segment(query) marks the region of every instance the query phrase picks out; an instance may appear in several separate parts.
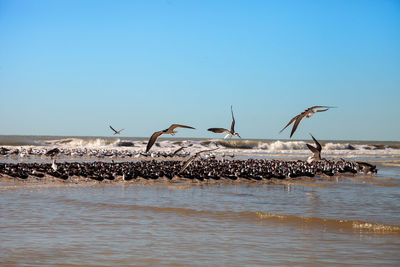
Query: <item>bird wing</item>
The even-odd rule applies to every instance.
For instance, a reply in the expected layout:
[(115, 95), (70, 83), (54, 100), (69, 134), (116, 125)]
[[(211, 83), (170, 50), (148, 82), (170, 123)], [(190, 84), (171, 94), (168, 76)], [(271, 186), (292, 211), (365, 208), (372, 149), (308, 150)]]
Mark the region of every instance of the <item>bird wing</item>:
[(217, 146), (217, 148), (205, 150), (200, 151), (195, 154), (197, 156), (201, 154), (202, 153), (214, 151), (220, 148), (218, 148)]
[(149, 140), (146, 148), (146, 152), (148, 152), (155, 142), (158, 137), (164, 133), (161, 131), (156, 131), (158, 132), (154, 132), (152, 136), (151, 136)]
[(181, 147), (179, 148), (171, 154), (171, 157), (174, 156), (179, 152), (185, 148), (187, 147)]
[(291, 138), (297, 128), (299, 124), (306, 114), (304, 111), (303, 113), (302, 113), (298, 116), (297, 117), (292, 129), (290, 136), (290, 138)]
[(215, 133), (222, 133), (226, 132), (230, 134), (230, 133), (227, 129), (223, 128), (209, 128), (208, 131), (211, 131)]
[(193, 127), (184, 125), (176, 124), (172, 124), (168, 129), (168, 130), (172, 130), (179, 127), (181, 128), (185, 128), (196, 129)]
[(317, 152), (318, 150), (320, 152), (322, 149), (322, 147), (320, 143), (310, 134), (316, 145)]
[(188, 166), (197, 156), (197, 152), (196, 154), (189, 158), (183, 165), (179, 172), (180, 173), (182, 173)]
[(231, 132), (232, 134), (235, 133), (234, 129), (235, 123), (235, 119), (234, 118), (232, 106), (231, 107), (232, 120), (231, 127)]
[(112, 130), (116, 133), (118, 132), (110, 125), (109, 127), (112, 129), (110, 130)]
[(294, 117), (293, 117), (290, 121), (280, 132), (280, 133), (284, 130), (291, 124), (296, 120), (299, 115), (298, 115)]
[(194, 159), (202, 153), (206, 152), (210, 152), (218, 149), (220, 148), (215, 148), (213, 149), (203, 150), (196, 153), (185, 162), (182, 167), (180, 171), (178, 172), (180, 173), (184, 171)]
[(314, 147), (308, 144), (306, 144), (309, 149), (314, 153), (318, 152), (317, 148)]

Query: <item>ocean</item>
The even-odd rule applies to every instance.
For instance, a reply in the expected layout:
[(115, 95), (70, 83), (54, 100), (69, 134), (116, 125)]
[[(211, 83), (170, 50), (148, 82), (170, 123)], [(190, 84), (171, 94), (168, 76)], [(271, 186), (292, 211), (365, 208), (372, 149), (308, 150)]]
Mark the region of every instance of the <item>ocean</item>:
[[(377, 166), (377, 174), (350, 174), (328, 177), (323, 176), (310, 179), (286, 179), (274, 185), (256, 182), (215, 184), (197, 182), (154, 184), (117, 183), (75, 184), (51, 186), (38, 186), (27, 183), (21, 186), (0, 186), (0, 266), (7, 266), (182, 266), (318, 266), (323, 265), (400, 266), (400, 142), (319, 140), (322, 145), (322, 157), (328, 159), (367, 162)], [(42, 162), (49, 163), (51, 159), (45, 156), (46, 151), (56, 147), (62, 150), (56, 161), (141, 161), (148, 138), (111, 137), (0, 136), (0, 146), (8, 150), (7, 155), (0, 155), (0, 163)], [(148, 155), (155, 160), (165, 160), (163, 156), (183, 146), (182, 160), (200, 150), (218, 147), (212, 153), (214, 157), (242, 159), (257, 158), (287, 160), (306, 160), (310, 153), (305, 144), (313, 144), (312, 140), (295, 141), (287, 140), (221, 140), (170, 138), (160, 139)]]

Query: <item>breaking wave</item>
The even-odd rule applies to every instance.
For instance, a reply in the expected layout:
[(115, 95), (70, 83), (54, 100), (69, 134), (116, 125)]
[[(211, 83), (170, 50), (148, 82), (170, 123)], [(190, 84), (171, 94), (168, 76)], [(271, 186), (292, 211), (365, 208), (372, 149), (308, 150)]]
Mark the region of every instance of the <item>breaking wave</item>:
[[(190, 153), (217, 147), (221, 148), (215, 153), (235, 153), (235, 155), (245, 155), (249, 156), (254, 155), (297, 154), (302, 155), (311, 153), (306, 144), (313, 144), (313, 141), (271, 140), (222, 139), (177, 139), (159, 138), (153, 147), (153, 151), (167, 152), (171, 152), (181, 147), (185, 147), (185, 152)], [(103, 137), (58, 137), (32, 136), (0, 136), (0, 146), (13, 147), (18, 146), (22, 148), (27, 146), (44, 147), (57, 147), (61, 149), (84, 149), (127, 150), (144, 151), (146, 147), (148, 138), (129, 138), (125, 137), (121, 138)], [(385, 142), (373, 141), (369, 142), (363, 141), (321, 141), (323, 155), (334, 155), (342, 157), (346, 157), (354, 155), (374, 155), (388, 157), (400, 156), (400, 142)]]

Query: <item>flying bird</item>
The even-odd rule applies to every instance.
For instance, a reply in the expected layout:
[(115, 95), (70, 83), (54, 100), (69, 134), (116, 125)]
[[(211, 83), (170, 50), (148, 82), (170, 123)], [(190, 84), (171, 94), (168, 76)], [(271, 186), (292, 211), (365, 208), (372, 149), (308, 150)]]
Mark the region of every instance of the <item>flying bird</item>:
[(239, 134), (234, 130), (235, 122), (233, 111), (231, 105), (231, 108), (232, 120), (230, 132), (228, 129), (222, 128), (210, 128), (207, 130), (216, 133), (227, 133), (227, 135), (223, 138), (226, 139), (229, 135), (229, 137), (236, 136), (240, 138), (241, 138)]
[(312, 153), (313, 151), (313, 155), (308, 158), (307, 161), (309, 163), (314, 162), (312, 161), (317, 161), (321, 160), (321, 153), (322, 147), (318, 141), (310, 134), (312, 138), (313, 139), (316, 146), (315, 147), (311, 145), (307, 144), (306, 144), (309, 149), (310, 149)]
[(118, 131), (116, 130), (110, 125), (111, 126), (109, 126), (112, 131), (114, 131), (114, 135), (119, 134), (125, 129), (122, 129)]
[(196, 153), (192, 156), (184, 163), (182, 167), (178, 173), (178, 174), (183, 172), (190, 164), (192, 161), (202, 153), (214, 151), (220, 148), (215, 148), (213, 149), (203, 150)]
[(307, 109), (300, 114), (291, 119), (289, 123), (280, 131), (280, 133), (284, 130), (290, 125), (294, 122), (294, 123), (290, 136), (290, 139), (296, 130), (299, 124), (303, 118), (309, 118), (314, 114), (318, 112), (322, 112), (326, 111), (331, 108), (335, 108), (336, 107), (324, 106), (314, 106)]
[(173, 157), (178, 153), (184, 149), (189, 147), (194, 145), (192, 144), (187, 145), (189, 146), (182, 146), (176, 150), (171, 154), (168, 156)]
[(155, 142), (159, 136), (163, 134), (168, 134), (173, 135), (178, 132), (174, 130), (176, 128), (181, 127), (179, 128), (184, 128), (195, 129), (194, 127), (176, 124), (172, 124), (170, 127), (164, 130), (160, 131), (154, 132), (147, 143), (146, 152), (148, 152)]
[(57, 148), (54, 148), (50, 150), (45, 153), (46, 156), (54, 157), (54, 156), (58, 155), (61, 151)]

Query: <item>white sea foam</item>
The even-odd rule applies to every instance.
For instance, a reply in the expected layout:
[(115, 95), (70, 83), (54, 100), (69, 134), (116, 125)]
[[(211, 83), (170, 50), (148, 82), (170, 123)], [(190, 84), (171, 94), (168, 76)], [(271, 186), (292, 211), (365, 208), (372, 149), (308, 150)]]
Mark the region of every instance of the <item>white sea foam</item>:
[[(184, 146), (184, 153), (193, 153), (211, 148), (220, 147), (214, 153), (221, 155), (229, 153), (238, 156), (244, 156), (248, 157), (257, 156), (291, 155), (304, 157), (311, 153), (305, 144), (313, 144), (313, 142), (284, 140), (247, 140), (239, 139), (225, 140), (219, 139), (203, 140), (197, 139), (193, 140), (175, 139), (166, 139), (160, 138), (151, 149), (150, 152), (171, 153)], [(147, 139), (141, 138), (125, 138), (119, 139), (111, 138), (71, 137), (35, 140), (33, 136), (32, 139), (22, 141), (30, 143), (30, 145), (6, 146), (12, 150), (17, 149), (24, 151), (30, 149), (33, 151), (46, 150), (56, 147), (71, 155), (90, 154), (89, 151), (94, 151), (93, 154), (100, 150), (104, 154), (111, 154), (115, 151), (137, 154), (143, 153), (146, 149), (147, 143)], [(376, 156), (377, 157), (400, 157), (400, 147), (398, 143), (392, 141), (390, 144), (383, 142), (367, 143), (369, 142), (340, 142), (330, 141), (326, 143), (321, 142), (323, 146), (322, 151), (322, 157), (342, 157), (346, 158), (359, 156), (364, 157)]]

